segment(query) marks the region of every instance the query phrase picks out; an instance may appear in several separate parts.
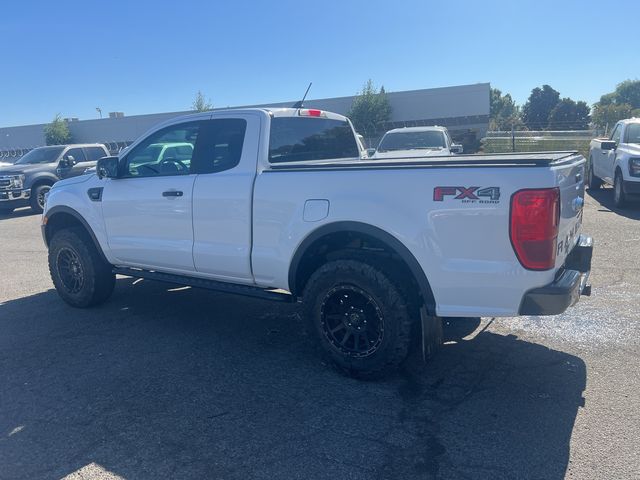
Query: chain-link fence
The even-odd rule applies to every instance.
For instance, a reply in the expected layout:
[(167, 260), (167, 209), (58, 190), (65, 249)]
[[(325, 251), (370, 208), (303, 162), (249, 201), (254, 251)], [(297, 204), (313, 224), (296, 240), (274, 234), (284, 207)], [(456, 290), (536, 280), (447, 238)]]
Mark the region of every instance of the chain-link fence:
[(590, 140), (596, 138), (601, 132), (594, 130), (568, 130), (564, 131), (488, 131), (486, 136), (482, 141), (484, 153), (526, 152), (547, 151), (579, 151), (584, 157), (588, 156)]
[(36, 147), (32, 147), (30, 148), (12, 148), (0, 150), (0, 163), (14, 163), (18, 160), (25, 154), (31, 150)]

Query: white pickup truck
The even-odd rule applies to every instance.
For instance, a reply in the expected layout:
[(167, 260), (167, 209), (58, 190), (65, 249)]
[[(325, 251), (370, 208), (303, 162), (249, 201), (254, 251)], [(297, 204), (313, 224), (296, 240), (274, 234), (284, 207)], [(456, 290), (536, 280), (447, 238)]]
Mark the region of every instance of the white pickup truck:
[(629, 196), (640, 195), (640, 118), (633, 118), (622, 120), (617, 123), (608, 139), (593, 139), (590, 145), (588, 168), (588, 183), (589, 189), (599, 189), (604, 182), (614, 186), (614, 204), (618, 207), (624, 207)]
[(384, 134), (371, 158), (378, 159), (402, 157), (408, 158), (413, 157), (444, 156), (463, 153), (463, 146), (453, 142), (447, 128), (438, 126), (423, 126), (421, 127), (408, 127), (393, 129), (388, 131)]
[[(581, 234), (585, 158), (573, 153), (511, 154), (451, 157), (447, 160), (413, 159), (363, 160), (350, 120), (337, 114), (311, 109), (245, 109), (195, 114), (166, 122), (138, 140), (121, 156), (99, 159), (96, 175), (85, 175), (56, 183), (49, 193), (42, 223), (43, 237), (49, 249), (49, 267), (56, 290), (73, 307), (88, 307), (105, 301), (112, 293), (116, 274), (146, 278), (281, 301), (301, 301), (305, 315), (327, 357), (342, 370), (356, 376), (376, 377), (404, 361), (412, 338), (441, 317), (541, 315), (560, 314), (590, 290), (587, 285), (592, 253), (592, 239)], [(194, 149), (183, 149), (183, 156), (156, 158), (149, 151), (164, 143), (190, 143)]]

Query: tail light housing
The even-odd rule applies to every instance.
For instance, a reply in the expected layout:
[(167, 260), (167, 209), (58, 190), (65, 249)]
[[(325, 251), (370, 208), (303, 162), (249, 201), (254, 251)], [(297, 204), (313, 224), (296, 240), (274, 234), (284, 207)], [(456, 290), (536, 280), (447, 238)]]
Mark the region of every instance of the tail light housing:
[(511, 198), (510, 221), (510, 239), (517, 257), (524, 268), (531, 270), (548, 270), (554, 268), (556, 259), (557, 241), (560, 217), (560, 193), (558, 188), (550, 188), (548, 189), (529, 189), (521, 190), (513, 194)]
[(300, 116), (315, 117), (326, 117), (326, 115), (324, 111), (317, 109), (299, 109), (298, 111), (298, 115)]

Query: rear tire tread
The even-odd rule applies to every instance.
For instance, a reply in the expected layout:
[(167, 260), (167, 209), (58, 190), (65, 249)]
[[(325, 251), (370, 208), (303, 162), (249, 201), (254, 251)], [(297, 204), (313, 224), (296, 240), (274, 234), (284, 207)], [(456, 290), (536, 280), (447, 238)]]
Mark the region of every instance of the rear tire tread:
[[(354, 377), (364, 379), (377, 379), (397, 368), (407, 357), (411, 340), (412, 327), (415, 321), (410, 314), (409, 305), (401, 289), (384, 272), (369, 264), (353, 260), (333, 260), (323, 265), (312, 274), (308, 281), (303, 295), (305, 315), (310, 330), (320, 337), (320, 344), (325, 358), (338, 372)], [(388, 346), (382, 357), (376, 358), (353, 358), (337, 353), (328, 346), (316, 324), (316, 306), (324, 291), (328, 290), (328, 286), (336, 284), (340, 279), (354, 277), (362, 277), (364, 283), (371, 282), (377, 291), (370, 293), (381, 301), (380, 307), (385, 311), (385, 331), (395, 329), (393, 344)], [(388, 319), (396, 319), (395, 325), (390, 324)], [(366, 290), (362, 285), (357, 286)]]
[[(624, 191), (624, 187), (622, 173), (617, 169), (614, 178), (614, 205), (618, 208), (623, 208), (626, 206), (627, 202), (626, 196)], [(620, 193), (619, 197), (616, 193), (617, 187), (618, 182), (619, 183)]]
[(43, 209), (38, 203), (38, 199), (41, 189), (50, 189), (52, 185), (42, 184), (37, 186), (31, 190), (30, 203), (30, 207), (34, 213), (43, 213)]

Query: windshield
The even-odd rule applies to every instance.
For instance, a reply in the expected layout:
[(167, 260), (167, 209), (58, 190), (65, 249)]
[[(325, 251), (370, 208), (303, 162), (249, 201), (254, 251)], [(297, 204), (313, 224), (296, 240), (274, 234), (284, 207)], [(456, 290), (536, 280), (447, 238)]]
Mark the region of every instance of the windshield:
[(45, 147), (32, 150), (19, 159), (15, 164), (38, 164), (51, 163), (55, 161), (63, 150), (65, 147)]
[(403, 150), (425, 149), (446, 148), (445, 137), (441, 131), (424, 131), (422, 132), (399, 132), (389, 133), (384, 136), (378, 148), (379, 152)]
[(640, 144), (640, 123), (632, 123), (627, 126), (627, 139), (626, 143)]

